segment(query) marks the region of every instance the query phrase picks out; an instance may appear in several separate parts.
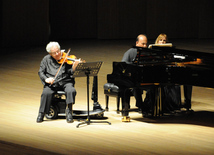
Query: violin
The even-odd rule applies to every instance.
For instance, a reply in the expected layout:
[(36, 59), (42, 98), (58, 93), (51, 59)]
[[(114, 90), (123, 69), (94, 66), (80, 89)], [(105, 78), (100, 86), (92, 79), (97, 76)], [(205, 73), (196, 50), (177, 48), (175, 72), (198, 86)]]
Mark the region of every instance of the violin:
[(64, 52), (63, 51), (61, 59), (58, 61), (59, 64), (66, 63), (70, 65), (74, 65), (72, 64), (76, 61), (80, 61), (80, 59), (76, 59), (76, 56), (74, 55), (66, 56), (66, 53)]
[(64, 53), (63, 51), (61, 59), (57, 62), (60, 64), (61, 64), (53, 80), (50, 84), (51, 86), (53, 84), (55, 80), (58, 75), (58, 74), (61, 69), (63, 64), (66, 63), (70, 65), (73, 65), (74, 62), (77, 61), (85, 62), (85, 60), (82, 61), (81, 59), (76, 59), (76, 57), (77, 56), (73, 55), (68, 56), (68, 55), (70, 51), (70, 48), (67, 53)]

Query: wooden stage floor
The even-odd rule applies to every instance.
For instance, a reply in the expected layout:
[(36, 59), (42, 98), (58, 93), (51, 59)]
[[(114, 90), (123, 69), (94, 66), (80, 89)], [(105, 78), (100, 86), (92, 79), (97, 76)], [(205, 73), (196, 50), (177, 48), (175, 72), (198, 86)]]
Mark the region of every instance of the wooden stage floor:
[[(1, 87), (0, 92), (0, 150), (1, 154), (96, 154), (193, 154), (214, 154), (214, 90), (210, 88), (198, 87), (193, 87), (192, 106), (195, 114), (189, 115), (177, 115), (153, 119), (143, 118), (142, 115), (134, 111), (130, 112), (131, 122), (127, 123), (121, 122), (121, 115), (116, 113), (116, 98), (110, 98), (110, 110), (104, 113), (104, 120), (111, 122), (111, 125), (94, 123), (87, 125), (83, 125), (76, 129), (78, 122), (76, 117), (74, 123), (67, 123), (64, 117), (54, 120), (46, 120), (42, 123), (36, 123), (42, 89), (42, 85), (38, 76), (38, 71), (41, 59), (46, 55), (45, 46), (20, 49), (5, 49), (1, 63), (0, 71), (1, 71), (0, 83)], [(124, 52), (134, 45), (134, 39), (132, 40), (76, 40), (60, 42), (62, 49), (66, 49), (71, 48), (71, 53), (89, 62), (98, 61), (103, 61), (104, 63), (98, 75), (98, 101), (105, 109), (105, 97), (103, 91), (103, 86), (106, 82), (106, 75), (112, 73), (112, 61), (121, 61)], [(173, 44), (178, 48), (214, 53), (214, 40), (172, 40)], [(86, 89), (86, 78), (76, 78), (76, 86), (77, 94), (76, 103), (73, 109), (80, 110), (87, 110)], [(135, 99), (131, 97), (131, 108), (135, 108)], [(93, 103), (90, 99), (90, 109), (93, 109)], [(90, 91), (92, 87), (92, 78), (90, 78)], [(99, 119), (93, 119), (93, 121), (99, 121)]]

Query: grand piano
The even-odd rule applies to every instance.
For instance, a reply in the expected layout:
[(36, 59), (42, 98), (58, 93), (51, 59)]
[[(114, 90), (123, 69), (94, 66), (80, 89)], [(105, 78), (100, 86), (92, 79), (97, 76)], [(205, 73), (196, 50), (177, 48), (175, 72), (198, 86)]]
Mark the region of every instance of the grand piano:
[[(180, 49), (174, 48), (176, 47), (153, 46), (149, 49), (150, 48), (143, 48), (134, 46), (133, 48), (137, 48), (137, 55), (134, 61), (130, 64), (123, 62), (113, 62), (113, 70), (112, 74), (107, 74), (107, 80), (109, 83), (113, 83), (119, 86), (124, 90), (123, 93), (122, 98), (126, 96), (126, 90), (133, 88), (140, 87), (144, 87), (147, 85), (156, 86), (155, 104), (154, 107), (154, 115), (157, 115), (158, 110), (160, 114), (161, 94), (161, 85), (168, 85), (172, 84), (181, 85), (188, 85), (214, 88), (214, 82), (213, 78), (214, 68), (214, 54), (202, 52)], [(129, 121), (129, 113), (128, 111), (129, 103), (122, 99), (122, 115), (126, 121), (128, 117)]]

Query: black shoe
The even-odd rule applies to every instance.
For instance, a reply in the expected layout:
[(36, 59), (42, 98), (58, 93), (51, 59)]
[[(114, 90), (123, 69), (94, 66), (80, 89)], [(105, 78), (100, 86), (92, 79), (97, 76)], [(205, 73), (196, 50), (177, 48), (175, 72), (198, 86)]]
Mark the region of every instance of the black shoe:
[(66, 109), (66, 119), (67, 123), (73, 123), (74, 121), (73, 122), (72, 112), (68, 109)]
[(39, 123), (43, 122), (44, 114), (45, 113), (39, 113), (38, 117), (37, 118), (37, 123)]
[(191, 110), (191, 103), (184, 103), (183, 105), (183, 109), (184, 108), (187, 110)]

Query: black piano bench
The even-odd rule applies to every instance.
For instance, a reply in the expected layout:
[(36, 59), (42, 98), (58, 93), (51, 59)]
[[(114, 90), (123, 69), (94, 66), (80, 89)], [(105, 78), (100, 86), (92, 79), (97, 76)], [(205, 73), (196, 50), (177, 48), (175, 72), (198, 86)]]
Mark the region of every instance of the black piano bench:
[(109, 110), (108, 106), (109, 100), (109, 96), (116, 97), (117, 101), (117, 113), (120, 113), (119, 108), (121, 95), (120, 90), (118, 86), (112, 83), (108, 83), (104, 84), (104, 91), (106, 102), (106, 106), (105, 110), (107, 111)]

